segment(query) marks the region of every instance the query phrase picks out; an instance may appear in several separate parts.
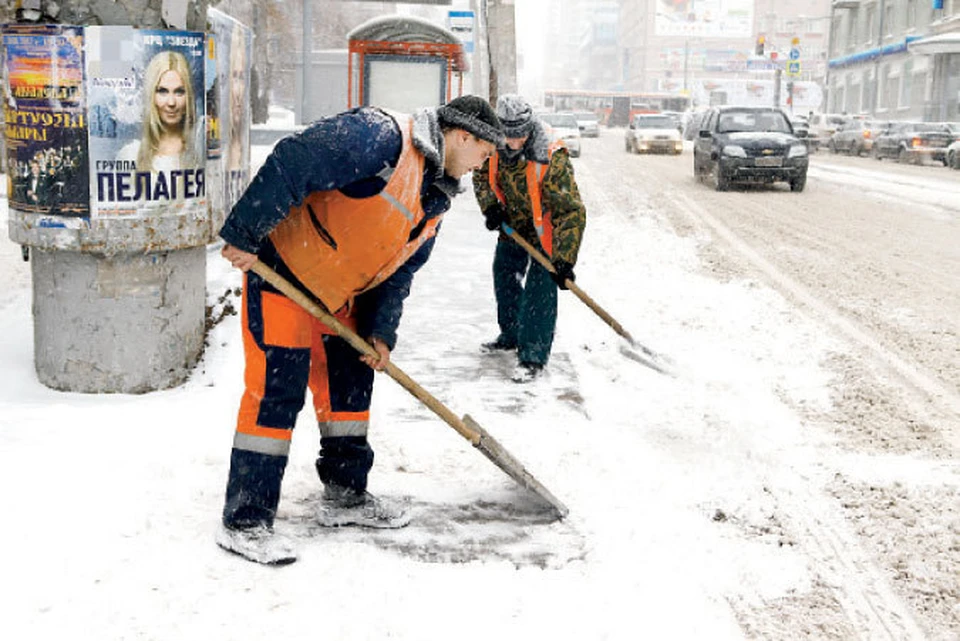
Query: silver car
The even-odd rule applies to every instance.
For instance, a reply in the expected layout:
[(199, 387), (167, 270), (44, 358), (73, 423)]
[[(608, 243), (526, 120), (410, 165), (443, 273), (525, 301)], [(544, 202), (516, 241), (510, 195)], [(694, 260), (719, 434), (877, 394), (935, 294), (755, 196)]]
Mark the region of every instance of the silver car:
[(675, 121), (671, 116), (663, 114), (638, 114), (633, 117), (625, 134), (625, 148), (627, 152), (638, 153), (661, 152), (679, 154), (683, 152), (683, 141)]
[(581, 152), (581, 139), (579, 127), (573, 113), (545, 113), (538, 116), (547, 126), (553, 140), (562, 140), (568, 150), (571, 157), (579, 157)]
[(599, 126), (599, 121), (597, 115), (591, 112), (576, 112), (575, 115), (580, 131), (582, 137), (599, 137), (600, 133)]

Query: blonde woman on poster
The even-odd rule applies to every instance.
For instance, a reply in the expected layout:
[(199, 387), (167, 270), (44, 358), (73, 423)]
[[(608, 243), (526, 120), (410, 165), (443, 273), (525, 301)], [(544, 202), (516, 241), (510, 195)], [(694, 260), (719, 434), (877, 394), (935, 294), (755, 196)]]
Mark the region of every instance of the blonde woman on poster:
[(195, 143), (197, 119), (194, 87), (191, 78), (190, 67), (184, 55), (174, 51), (161, 51), (152, 58), (145, 70), (143, 109), (143, 128), (141, 140), (129, 143), (118, 152), (117, 160), (134, 160), (138, 171), (172, 171), (199, 166), (199, 158)]

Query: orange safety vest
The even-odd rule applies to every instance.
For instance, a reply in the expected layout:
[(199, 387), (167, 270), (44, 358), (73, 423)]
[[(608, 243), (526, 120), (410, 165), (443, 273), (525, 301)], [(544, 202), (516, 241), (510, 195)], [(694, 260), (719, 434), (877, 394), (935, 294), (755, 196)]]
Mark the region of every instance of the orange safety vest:
[(402, 149), (396, 166), (384, 189), (375, 196), (361, 199), (351, 198), (336, 190), (315, 192), (306, 197), (301, 205), (292, 207), (288, 215), (268, 236), (293, 274), (333, 312), (352, 303), (355, 296), (376, 286), (388, 278), (428, 240), (436, 234), (442, 215), (429, 219), (415, 238), (410, 238), (411, 232), (425, 217), (420, 200), (425, 158), (412, 144), (413, 119), (408, 116), (388, 112), (398, 123), (402, 136)]
[[(533, 222), (541, 245), (548, 256), (552, 256), (553, 244), (553, 229), (551, 217), (551, 212), (544, 212), (541, 203), (542, 184), (549, 167), (549, 160), (547, 166), (528, 159), (526, 167), (526, 175), (527, 187), (530, 197), (533, 216)], [(489, 180), (490, 186), (501, 203), (506, 207), (506, 199), (497, 182), (498, 164), (499, 153), (495, 153), (490, 159), (489, 168)], [(552, 159), (553, 153), (564, 145), (561, 141), (556, 141), (548, 147), (548, 158)], [(532, 189), (530, 185), (536, 185), (537, 189)]]

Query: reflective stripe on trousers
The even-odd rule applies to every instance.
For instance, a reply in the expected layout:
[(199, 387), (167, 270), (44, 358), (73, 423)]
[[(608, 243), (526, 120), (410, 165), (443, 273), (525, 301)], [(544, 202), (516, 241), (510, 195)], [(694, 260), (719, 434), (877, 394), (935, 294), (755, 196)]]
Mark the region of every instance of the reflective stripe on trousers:
[(275, 291), (256, 274), (247, 273), (244, 291), (242, 323), (245, 358), (245, 388), (240, 407), (234, 439), (223, 522), (236, 527), (271, 523), (279, 501), (280, 486), (290, 450), (292, 431), (310, 388), (321, 437), (321, 450), (317, 465), (322, 481), (364, 490), (373, 455), (366, 441), (374, 371), (361, 362), (356, 351), (294, 302)]

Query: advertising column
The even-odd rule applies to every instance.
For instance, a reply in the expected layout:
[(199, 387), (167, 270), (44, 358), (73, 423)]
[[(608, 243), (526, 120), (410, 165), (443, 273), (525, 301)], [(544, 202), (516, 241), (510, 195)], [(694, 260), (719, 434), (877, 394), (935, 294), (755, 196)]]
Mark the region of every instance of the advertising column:
[(183, 383), (202, 351), (205, 303), (206, 249), (215, 232), (207, 202), (203, 33), (136, 29), (121, 26), (87, 27), (6, 25), (3, 32), (8, 102), (6, 107), (10, 210), (9, 231), (12, 240), (30, 248), (33, 293), (35, 365), (40, 382), (67, 391), (140, 393)]

